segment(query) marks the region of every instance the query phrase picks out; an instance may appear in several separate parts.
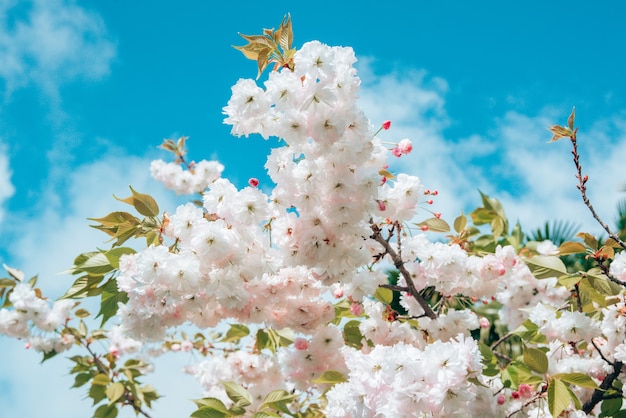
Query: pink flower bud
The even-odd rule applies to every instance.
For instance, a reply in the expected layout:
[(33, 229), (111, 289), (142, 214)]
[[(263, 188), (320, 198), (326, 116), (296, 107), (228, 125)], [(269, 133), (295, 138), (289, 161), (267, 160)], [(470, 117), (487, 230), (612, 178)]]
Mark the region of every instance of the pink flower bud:
[(399, 158), (402, 154), (402, 152), (398, 147), (394, 147), (392, 150), (392, 153), (394, 156)]
[(257, 187), (259, 184), (259, 180), (255, 178), (251, 178), (248, 180), (248, 184), (252, 187)]
[(177, 352), (181, 350), (181, 345), (179, 343), (175, 343), (171, 345), (171, 350), (175, 352)]
[(384, 211), (386, 210), (386, 206), (384, 201), (378, 200), (377, 201), (378, 207), (380, 211)]
[(382, 127), (384, 130), (388, 130), (389, 129), (391, 125), (391, 121), (389, 120), (387, 120), (383, 122)]
[(363, 312), (363, 308), (361, 304), (355, 302), (351, 304), (350, 309), (351, 313), (356, 316), (360, 316)]
[(526, 399), (531, 398), (533, 394), (533, 390), (531, 386), (528, 384), (520, 384), (518, 389), (521, 396), (521, 397)]
[(339, 298), (343, 297), (344, 292), (342, 288), (336, 288), (333, 292), (333, 296), (338, 299)]
[(480, 327), (484, 329), (486, 329), (490, 327), (490, 321), (485, 317), (481, 317), (479, 321)]
[(190, 341), (186, 340), (181, 343), (181, 347), (182, 351), (186, 352), (190, 352), (191, 351), (193, 347), (193, 343)]
[(501, 394), (497, 396), (497, 404), (499, 405), (503, 405), (505, 403), (506, 399), (505, 395)]
[(113, 355), (115, 358), (119, 357), (119, 350), (117, 346), (113, 345), (111, 345), (109, 349), (109, 353)]
[(428, 225), (422, 225), (421, 228), (422, 232), (423, 230), (424, 232), (429, 230), (429, 229)]
[(306, 339), (302, 338), (299, 337), (294, 340), (294, 346), (297, 350), (302, 351), (308, 349), (309, 345), (309, 343)]

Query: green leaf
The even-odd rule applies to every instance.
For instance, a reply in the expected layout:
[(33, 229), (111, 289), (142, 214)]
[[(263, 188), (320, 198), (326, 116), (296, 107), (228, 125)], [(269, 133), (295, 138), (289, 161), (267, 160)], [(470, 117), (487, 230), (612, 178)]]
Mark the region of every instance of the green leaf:
[(233, 416), (229, 412), (222, 412), (218, 410), (208, 407), (203, 407), (193, 412), (190, 417), (193, 418), (225, 418)]
[(11, 288), (15, 287), (16, 283), (14, 279), (4, 278), (0, 278), (0, 288)]
[(549, 256), (537, 255), (524, 260), (533, 274), (537, 279), (541, 279), (553, 277), (559, 277), (567, 274), (567, 269), (563, 262), (557, 256)]
[(267, 331), (263, 329), (258, 329), (256, 336), (256, 346), (259, 350), (268, 349), (274, 353), (276, 350), (276, 344), (270, 337)]
[[(79, 309), (74, 312), (75, 316), (79, 318), (85, 318), (90, 316), (90, 314), (87, 310), (83, 309)], [(78, 303), (80, 302), (75, 302)]]
[(95, 405), (106, 398), (105, 389), (105, 385), (93, 384), (93, 381), (92, 384), (89, 390), (88, 396), (93, 399), (93, 405)]
[(559, 378), (564, 382), (578, 386), (583, 387), (594, 389), (599, 389), (596, 383), (589, 375), (582, 373), (564, 373), (553, 376), (553, 378)]
[(139, 220), (131, 214), (127, 212), (116, 211), (109, 214), (102, 218), (86, 218), (92, 221), (98, 222), (104, 226), (111, 227), (117, 226), (129, 222), (139, 224)]
[(106, 388), (106, 395), (109, 400), (109, 404), (113, 404), (114, 403), (122, 397), (125, 391), (124, 385), (120, 382), (115, 382), (107, 387)]
[(116, 200), (132, 205), (141, 215), (149, 217), (155, 217), (159, 215), (159, 210), (158, 205), (154, 199), (150, 195), (144, 194), (137, 192), (130, 186), (131, 193), (132, 191), (132, 196), (122, 199), (118, 198), (114, 196)]
[(475, 225), (481, 225), (489, 223), (496, 217), (496, 213), (491, 210), (480, 207), (482, 208), (477, 208), (469, 214), (472, 220)]
[(344, 339), (346, 345), (360, 350), (363, 345), (363, 340), (364, 338), (359, 328), (360, 322), (356, 320), (351, 320), (344, 324), (343, 331), (342, 331)]
[(538, 373), (543, 374), (547, 373), (549, 363), (546, 354), (542, 351), (536, 348), (530, 347), (525, 347), (523, 354), (523, 359), (525, 364), (532, 370)]
[(230, 327), (226, 334), (219, 342), (235, 342), (249, 335), (250, 331), (248, 327), (242, 324), (230, 324)]
[(115, 279), (111, 279), (102, 286), (102, 290), (100, 310), (95, 318), (102, 317), (101, 327), (105, 324), (108, 319), (116, 315), (118, 308), (118, 303), (126, 303), (128, 300), (128, 295), (124, 292), (119, 291), (117, 287), (117, 282)]
[(137, 253), (136, 251), (129, 247), (116, 247), (106, 251), (105, 255), (111, 266), (112, 266), (116, 269), (120, 268), (119, 267), (119, 261), (122, 255), (131, 254)]
[(568, 241), (561, 244), (559, 248), (559, 255), (566, 255), (575, 254), (586, 253), (587, 249), (581, 242)]
[(223, 385), (226, 391), (228, 397), (238, 406), (249, 406), (252, 402), (252, 397), (248, 391), (236, 382), (224, 382)]
[(77, 279), (69, 290), (62, 297), (62, 299), (67, 299), (71, 298), (74, 299), (82, 298), (87, 296), (91, 296), (90, 291), (96, 289), (99, 284), (105, 277), (101, 275), (97, 276), (88, 276), (83, 276)]
[(436, 232), (450, 232), (450, 227), (447, 222), (442, 219), (435, 217), (424, 220), (419, 223), (414, 223), (419, 227), (427, 227), (429, 231)]
[(279, 418), (282, 416), (281, 415), (271, 412), (265, 411), (261, 411), (256, 413), (251, 417), (254, 418)]
[(154, 198), (147, 194), (138, 193), (131, 187), (130, 187), (134, 200), (133, 204), (136, 210), (142, 215), (150, 217), (155, 217), (159, 215), (160, 211), (157, 203)]
[(582, 276), (578, 273), (575, 274), (567, 275), (562, 276), (558, 278), (558, 284), (568, 289), (579, 283), (582, 279)]
[(78, 373), (75, 377), (74, 385), (72, 386), (73, 388), (82, 386), (91, 380), (92, 375), (90, 374), (92, 373)]
[(53, 350), (43, 353), (42, 361), (41, 361), (42, 363), (56, 356), (58, 353), (57, 351), (53, 349)]
[(549, 384), (548, 389), (548, 404), (550, 412), (553, 417), (558, 417), (569, 405), (571, 400), (571, 396), (566, 385), (559, 379), (552, 379)]
[(621, 410), (623, 402), (622, 398), (618, 398), (614, 399), (606, 399), (602, 401), (601, 406), (601, 412), (600, 417), (612, 417), (616, 416), (617, 412)]
[(98, 407), (94, 413), (93, 417), (96, 418), (116, 418), (118, 414), (118, 410), (117, 405), (110, 405), (106, 404), (99, 407)]
[(296, 395), (288, 392), (284, 390), (274, 390), (265, 396), (263, 403), (272, 403), (277, 402), (290, 401), (296, 398)]
[(390, 289), (382, 287), (378, 287), (375, 292), (374, 296), (376, 299), (384, 304), (389, 305), (393, 300), (393, 291)]
[(345, 382), (347, 381), (346, 377), (341, 373), (333, 370), (329, 370), (324, 372), (321, 376), (311, 381), (317, 384), (333, 384)]
[(215, 410), (220, 412), (224, 414), (228, 414), (228, 410), (222, 401), (216, 398), (203, 398), (192, 401), (197, 405), (199, 409), (206, 408)]
[(467, 224), (467, 217), (462, 213), (461, 215), (456, 218), (453, 224), (454, 230), (458, 233), (462, 232), (465, 228)]
[(109, 384), (110, 383), (110, 379), (106, 374), (100, 373), (93, 377), (92, 385), (105, 386)]

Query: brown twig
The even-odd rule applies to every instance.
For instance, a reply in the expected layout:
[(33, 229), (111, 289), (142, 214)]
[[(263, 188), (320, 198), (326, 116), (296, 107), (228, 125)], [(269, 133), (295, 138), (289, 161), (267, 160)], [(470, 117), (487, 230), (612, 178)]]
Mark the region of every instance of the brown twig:
[[(425, 312), (425, 315), (432, 319), (436, 319), (437, 315), (416, 288), (410, 274), (405, 268), (404, 263), (399, 255), (392, 247), (388, 239), (383, 238), (380, 227), (372, 222), (371, 227), (373, 231), (371, 238), (378, 242), (384, 247), (386, 254), (389, 254), (395, 266), (403, 276), (406, 282), (408, 291), (416, 300)], [(393, 228), (399, 229), (399, 225), (395, 224)], [(390, 239), (393, 230), (390, 233)]]
[(586, 183), (588, 180), (588, 176), (582, 176), (582, 167), (580, 163), (577, 145), (576, 128), (569, 137), (573, 147), (572, 153), (575, 166), (577, 171), (576, 177), (580, 183), (576, 186), (580, 191), (582, 196), (582, 200), (590, 211), (595, 220), (599, 223), (612, 239), (616, 241), (622, 248), (626, 249), (626, 243), (620, 239), (618, 235), (611, 231), (608, 225), (604, 223), (596, 212), (586, 194)]
[(604, 395), (609, 388), (610, 388), (621, 372), (622, 367), (622, 363), (618, 361), (613, 364), (613, 372), (604, 378), (599, 388), (594, 390), (592, 397), (586, 402), (584, 404), (582, 409), (587, 415), (593, 410), (596, 405), (604, 399)]

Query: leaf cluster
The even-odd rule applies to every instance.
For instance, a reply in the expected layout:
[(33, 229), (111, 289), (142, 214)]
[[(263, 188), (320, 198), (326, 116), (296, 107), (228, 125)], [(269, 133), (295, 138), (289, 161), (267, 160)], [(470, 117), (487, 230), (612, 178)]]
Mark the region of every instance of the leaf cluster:
[(274, 71), (281, 67), (285, 68), (294, 69), (294, 63), (293, 58), (296, 51), (292, 46), (293, 42), (293, 30), (290, 15), (286, 15), (283, 19), (278, 29), (263, 29), (263, 34), (259, 35), (248, 35), (240, 34), (241, 37), (248, 41), (248, 44), (243, 46), (232, 46), (236, 49), (242, 52), (246, 58), (257, 61), (258, 70), (257, 79), (258, 79), (269, 63), (275, 63)]

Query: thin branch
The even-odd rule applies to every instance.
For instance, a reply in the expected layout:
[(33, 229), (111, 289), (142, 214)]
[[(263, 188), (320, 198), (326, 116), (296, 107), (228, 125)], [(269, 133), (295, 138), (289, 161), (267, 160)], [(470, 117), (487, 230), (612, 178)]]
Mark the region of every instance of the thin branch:
[(403, 292), (408, 292), (409, 290), (409, 288), (404, 286), (393, 285), (389, 284), (382, 284), (384, 285), (379, 285), (379, 287), (384, 288), (386, 288), (394, 291)]
[(415, 286), (410, 274), (406, 269), (401, 258), (392, 247), (389, 242), (389, 241), (382, 237), (381, 230), (376, 224), (372, 223), (371, 227), (373, 231), (372, 238), (383, 246), (386, 252), (391, 258), (395, 266), (403, 276), (406, 282), (408, 288), (408, 292), (413, 296), (420, 305), (424, 311), (426, 316), (432, 319), (436, 319), (437, 315), (433, 310), (425, 299), (421, 295)]
[[(77, 342), (86, 349), (89, 354), (92, 358), (99, 372), (106, 375), (109, 375), (109, 369), (103, 364), (101, 360), (91, 348), (89, 343), (85, 342), (81, 336), (66, 325), (65, 328), (67, 330), (75, 337)], [(124, 400), (124, 404), (132, 407), (138, 415), (140, 414), (147, 418), (152, 418), (148, 413), (143, 410), (140, 406), (135, 404), (133, 394), (124, 386), (124, 392), (123, 396)]]
[(613, 239), (623, 248), (626, 249), (626, 243), (620, 239), (618, 235), (611, 231), (608, 225), (604, 223), (596, 212), (586, 194), (586, 183), (588, 180), (588, 176), (582, 176), (582, 167), (580, 163), (577, 146), (576, 129), (570, 137), (573, 148), (572, 152), (574, 164), (575, 164), (577, 172), (576, 177), (580, 183), (577, 186), (581, 193), (583, 201), (590, 211), (594, 218), (608, 234)]
[(609, 280), (621, 286), (626, 287), (626, 282), (620, 280), (610, 274), (610, 269), (599, 260), (595, 260), (597, 265), (607, 277)]
[(612, 387), (613, 382), (615, 381), (621, 372), (622, 367), (623, 363), (618, 361), (614, 363), (613, 368), (613, 372), (605, 377), (601, 384), (599, 389), (594, 390), (592, 397), (583, 405), (583, 410), (587, 415), (593, 410), (596, 405), (604, 399), (604, 395), (607, 390)]

